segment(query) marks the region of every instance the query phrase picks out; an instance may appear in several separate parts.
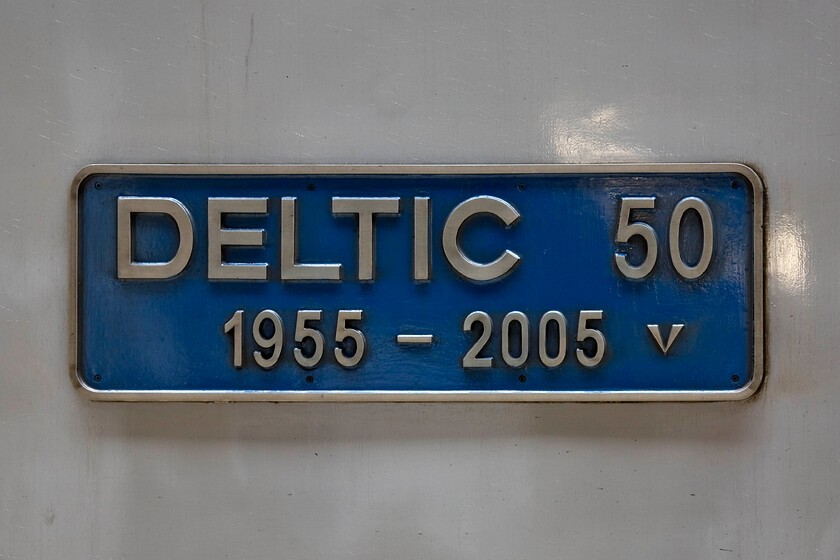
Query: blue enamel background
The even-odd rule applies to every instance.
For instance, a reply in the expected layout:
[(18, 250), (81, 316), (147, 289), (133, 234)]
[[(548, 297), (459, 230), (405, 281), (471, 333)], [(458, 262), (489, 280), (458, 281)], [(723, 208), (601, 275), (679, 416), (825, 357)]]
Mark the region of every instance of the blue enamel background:
[[(745, 178), (735, 173), (637, 174), (353, 175), (169, 175), (101, 174), (86, 178), (79, 190), (78, 291), (79, 377), (98, 390), (326, 391), (331, 390), (679, 391), (732, 390), (748, 384), (752, 374), (753, 263), (753, 194)], [(177, 278), (162, 281), (116, 280), (116, 200), (118, 196), (160, 196), (178, 198), (191, 212), (195, 229), (195, 246), (188, 268)], [(229, 250), (230, 262), (268, 262), (269, 281), (207, 281), (207, 197), (269, 197), (268, 216), (228, 216), (227, 227), (265, 228), (265, 248)], [(468, 222), (462, 237), (463, 250), (474, 260), (492, 260), (506, 247), (522, 256), (521, 264), (505, 279), (484, 285), (459, 279), (443, 257), (440, 236), (447, 215), (457, 203), (476, 195), (494, 195), (515, 205), (523, 218), (509, 230), (487, 216)], [(670, 264), (667, 236), (671, 210), (684, 196), (700, 196), (712, 209), (715, 237), (713, 258), (707, 273), (697, 280), (682, 280)], [(659, 239), (657, 266), (647, 280), (629, 281), (615, 269), (613, 254), (627, 246), (614, 243), (621, 196), (656, 196), (656, 210), (634, 212), (634, 219), (651, 224)], [(376, 280), (370, 284), (357, 281), (356, 219), (332, 216), (330, 211), (331, 196), (400, 196), (403, 211), (399, 217), (380, 217), (376, 223)], [(265, 372), (249, 358), (256, 348), (246, 335), (246, 368), (233, 368), (231, 342), (222, 327), (236, 309), (245, 309), (247, 336), (256, 313), (267, 308), (278, 311), (287, 331), (281, 359), (276, 368)], [(299, 262), (341, 263), (345, 269), (343, 283), (284, 283), (279, 280), (279, 208), (282, 195), (299, 197)], [(338, 309), (363, 309), (366, 315), (360, 326), (367, 340), (367, 352), (359, 368), (345, 371), (331, 356)], [(300, 309), (324, 309), (321, 327), (328, 342), (323, 361), (315, 370), (302, 370), (293, 359), (295, 312)], [(432, 198), (431, 252), (433, 280), (425, 284), (411, 281), (413, 205), (415, 195)], [(539, 317), (550, 308), (562, 311), (568, 322), (566, 359), (560, 367), (549, 370), (540, 364), (536, 347)], [(574, 354), (579, 310), (604, 310), (604, 319), (593, 324), (605, 334), (608, 349), (601, 365), (590, 370), (579, 365)], [(511, 310), (523, 311), (530, 319), (530, 356), (524, 368), (509, 368), (501, 361), (501, 319)], [(465, 316), (476, 309), (488, 312), (495, 327), (485, 355), (494, 356), (493, 369), (463, 371), (459, 362), (476, 337), (460, 329)], [(174, 225), (165, 218), (137, 219), (137, 257), (150, 260), (169, 260), (176, 244)], [(647, 323), (687, 324), (667, 356), (662, 355), (647, 330)], [(683, 223), (686, 259), (699, 254), (699, 227), (691, 214)], [(434, 333), (436, 342), (430, 347), (399, 347), (394, 340), (398, 333)]]

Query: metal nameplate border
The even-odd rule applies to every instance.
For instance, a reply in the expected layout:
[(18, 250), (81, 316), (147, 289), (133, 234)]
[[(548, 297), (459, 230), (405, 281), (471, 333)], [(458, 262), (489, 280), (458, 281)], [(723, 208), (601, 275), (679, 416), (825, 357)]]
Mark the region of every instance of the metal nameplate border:
[[(746, 399), (754, 395), (761, 385), (764, 375), (764, 187), (758, 173), (748, 166), (740, 163), (624, 163), (620, 164), (512, 164), (378, 165), (374, 164), (342, 165), (182, 164), (92, 164), (81, 169), (73, 180), (70, 193), (69, 238), (69, 356), (70, 374), (74, 385), (86, 399), (102, 401), (178, 401), (211, 402), (254, 401), (285, 402), (303, 401), (312, 402), (434, 402), (449, 401), (472, 402), (634, 402), (657, 401), (731, 401)], [(79, 230), (79, 187), (89, 176), (100, 174), (260, 175), (393, 174), (451, 174), (474, 175), (509, 174), (605, 174), (628, 173), (674, 174), (679, 173), (738, 173), (747, 180), (753, 195), (753, 329), (752, 378), (749, 384), (737, 390), (675, 391), (349, 391), (198, 391), (153, 390), (147, 391), (98, 390), (84, 383), (78, 372), (79, 341), (78, 322), (78, 294), (80, 283), (78, 234)]]

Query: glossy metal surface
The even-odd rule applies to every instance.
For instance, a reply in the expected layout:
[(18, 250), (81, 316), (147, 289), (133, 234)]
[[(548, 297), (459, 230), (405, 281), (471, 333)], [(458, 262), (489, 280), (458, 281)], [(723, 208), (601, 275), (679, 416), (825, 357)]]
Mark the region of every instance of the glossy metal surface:
[(223, 215), (228, 214), (240, 214), (263, 215), (267, 212), (267, 198), (209, 198), (207, 202), (208, 214), (208, 222), (207, 234), (208, 240), (207, 279), (238, 279), (265, 280), (267, 276), (267, 263), (229, 263), (223, 261), (223, 246), (246, 246), (259, 247), (264, 244), (265, 231), (261, 229), (227, 228), (223, 226)]
[(627, 255), (623, 253), (615, 253), (615, 262), (618, 269), (626, 278), (640, 279), (645, 277), (651, 273), (657, 261), (658, 245), (656, 234), (649, 224), (641, 222), (631, 222), (630, 213), (634, 210), (651, 209), (655, 208), (655, 197), (622, 197), (617, 232), (614, 240), (618, 243), (625, 243), (635, 236), (641, 237), (645, 243), (645, 258), (639, 265), (635, 266), (627, 262)]
[[(192, 218), (188, 210), (178, 201), (172, 198), (130, 197), (124, 196), (117, 199), (117, 277), (121, 279), (137, 278), (146, 279), (167, 279), (178, 275), (187, 266), (193, 251), (194, 236)], [(179, 238), (178, 247), (172, 258), (165, 262), (136, 262), (133, 255), (134, 247), (132, 232), (133, 215), (141, 213), (166, 215), (176, 223)]]
[(489, 263), (479, 263), (469, 258), (464, 252), (459, 244), (459, 232), (466, 221), (480, 214), (490, 214), (499, 219), (506, 228), (515, 224), (521, 217), (518, 211), (508, 202), (493, 196), (477, 196), (464, 201), (453, 209), (445, 224), (442, 235), (442, 244), (445, 256), (454, 270), (467, 279), (479, 282), (485, 282), (499, 279), (510, 273), (520, 260), (520, 256), (506, 248), (501, 255)]
[[(505, 316), (502, 322), (501, 329), (501, 352), (504, 362), (511, 367), (520, 367), (527, 361), (529, 350), (529, 322), (527, 316), (523, 313), (519, 311), (512, 311)], [(511, 342), (514, 336), (512, 326), (513, 323), (518, 324), (519, 334), (517, 342)], [(518, 355), (513, 355), (511, 351), (511, 345), (516, 344), (520, 349)]]
[(301, 343), (307, 338), (313, 341), (313, 349), (307, 353), (300, 347), (294, 348), (294, 356), (297, 363), (304, 368), (313, 368), (319, 363), (323, 355), (324, 351), (325, 340), (323, 335), (319, 330), (312, 328), (307, 325), (307, 321), (321, 321), (323, 314), (322, 310), (302, 310), (297, 313), (297, 320), (295, 330), (295, 342)]
[(347, 339), (352, 339), (354, 349), (352, 354), (347, 355), (342, 347), (334, 347), (334, 354), (337, 362), (343, 367), (347, 369), (351, 369), (357, 367), (362, 360), (367, 349), (367, 344), (365, 336), (360, 330), (348, 327), (346, 321), (353, 321), (358, 322), (363, 320), (365, 313), (361, 310), (342, 310), (338, 312), (335, 341), (340, 344)]
[(431, 279), (430, 275), (429, 250), (429, 229), (430, 207), (430, 197), (414, 197), (414, 219), (413, 254), (414, 258), (413, 269), (413, 279), (416, 281), (427, 281)]
[(589, 321), (600, 320), (604, 319), (604, 310), (585, 310), (580, 312), (578, 321), (577, 338), (577, 342), (581, 343), (587, 340), (592, 340), (594, 343), (594, 350), (590, 352), (583, 348), (579, 347), (575, 351), (578, 362), (585, 367), (595, 367), (602, 361), (608, 344), (604, 335), (599, 329), (591, 327), (588, 323)]
[[(538, 332), (539, 342), (538, 347), (540, 360), (543, 365), (547, 367), (556, 367), (562, 364), (565, 358), (566, 352), (566, 341), (567, 323), (564, 315), (560, 311), (552, 310), (543, 314), (540, 320)], [(550, 354), (547, 349), (548, 343), (548, 325), (554, 322), (557, 326), (557, 349), (554, 355)]]
[[(696, 279), (703, 275), (710, 263), (713, 251), (714, 241), (714, 231), (711, 211), (706, 202), (696, 197), (687, 197), (678, 203), (672, 214), (669, 230), (669, 251), (672, 263), (679, 275), (686, 279)], [(693, 266), (687, 265), (680, 251), (680, 225), (683, 217), (688, 210), (695, 210), (700, 216), (703, 232), (703, 239), (701, 255), (697, 263)]]
[(661, 326), (657, 324), (649, 324), (647, 326), (657, 345), (665, 356), (685, 326), (684, 324), (675, 324), (671, 325), (667, 339), (663, 338)]
[(332, 197), (332, 211), (335, 216), (349, 215), (357, 217), (358, 229), (357, 251), (358, 255), (358, 280), (363, 281), (372, 281), (375, 277), (376, 246), (375, 241), (375, 216), (380, 215), (398, 215), (400, 211), (400, 199), (391, 197), (383, 198), (368, 198)]
[(485, 356), (479, 357), (479, 353), (482, 353), (490, 338), (492, 330), (492, 321), (490, 317), (486, 312), (480, 311), (474, 311), (465, 317), (462, 328), (466, 334), (475, 328), (474, 325), (478, 324), (478, 336), (473, 344), (463, 358), (461, 364), (464, 369), (475, 368), (490, 368), (493, 364), (493, 356)]
[(298, 200), (293, 197), (284, 197), (281, 202), (281, 248), (280, 253), (281, 279), (291, 281), (319, 281), (323, 280), (338, 281), (342, 280), (342, 269), (340, 264), (303, 264), (297, 262), (298, 247), (297, 208)]
[[(749, 398), (759, 388), (763, 375), (763, 255), (761, 237), (763, 187), (755, 171), (741, 164), (701, 164), (350, 166), (277, 166), (91, 165), (79, 172), (72, 186), (76, 219), (71, 247), (80, 266), (69, 295), (83, 304), (74, 313), (71, 352), (80, 365), (70, 373), (85, 397), (98, 400), (296, 401), (319, 400), (431, 400), (558, 401), (732, 400)], [(331, 192), (381, 189), (394, 195), (399, 184), (435, 194), (439, 203), (448, 199), (449, 216), (438, 220), (444, 257), (434, 285), (407, 291), (393, 273), (411, 268), (409, 261), (393, 268), (405, 246), (397, 241), (411, 235), (408, 222), (401, 236), (393, 230), (384, 240), (391, 258), (383, 262), (382, 292), (349, 290), (348, 282), (307, 291), (283, 289), (263, 293), (256, 285), (246, 293), (221, 286), (208, 290), (201, 264), (186, 272), (185, 281), (164, 287), (113, 282), (109, 261), (110, 204), (125, 188), (139, 194), (151, 190), (175, 195), (195, 209), (204, 207), (206, 190), (212, 182), (228, 191), (279, 200), (280, 228), (264, 220), (267, 252), (280, 235), (280, 280), (330, 280), (317, 274), (321, 269), (343, 270), (343, 265), (287, 265), (297, 242), (298, 219), (307, 224), (307, 244), (334, 250), (345, 232), (316, 211), (324, 202), (335, 213), (356, 215), (359, 280), (370, 280), (373, 270), (375, 214), (397, 214), (400, 198), (332, 197)], [(247, 316), (270, 303), (287, 314), (302, 301), (329, 310), (341, 306), (349, 295), (381, 319), (365, 326), (371, 339), (389, 338), (404, 327), (399, 321), (418, 322), (443, 334), (433, 354), (413, 355), (425, 361), (420, 371), (409, 355), (387, 345), (374, 350), (357, 376), (347, 376), (328, 361), (322, 363), (324, 338), (320, 326), (304, 327), (298, 318), (295, 341), (308, 338), (316, 344), (313, 356), (296, 347), (288, 350), (310, 375), (283, 368), (271, 376), (232, 371), (241, 337), (234, 334), (233, 356), (226, 356), (217, 338), (218, 325), (229, 320), (225, 307), (245, 305)], [(692, 191), (714, 201), (724, 234), (714, 274), (699, 290), (661, 273), (644, 288), (593, 262), (612, 261), (612, 219), (617, 220), (619, 242), (642, 232), (649, 237), (647, 261), (656, 262), (655, 230), (648, 224), (630, 223), (630, 207), (652, 208), (654, 197), (616, 197), (616, 192), (653, 192), (675, 210), (647, 218), (665, 231), (667, 222), (680, 224), (689, 206), (706, 204), (683, 193)], [(451, 315), (471, 318), (476, 307), (498, 312), (524, 305), (532, 313), (558, 301), (584, 306), (595, 299), (602, 305), (611, 299), (609, 324), (590, 326), (588, 321), (602, 321), (605, 311), (582, 311), (578, 317), (576, 359), (560, 376), (528, 364), (527, 328), (523, 354), (511, 355), (509, 330), (501, 320), (501, 361), (489, 358), (500, 344), (487, 341), (493, 320), (469, 349), (450, 335)], [(487, 189), (515, 201), (531, 218), (509, 234), (499, 227), (488, 254), (510, 243), (532, 256), (531, 266), (491, 295), (456, 280), (447, 264), (469, 282), (484, 283), (509, 275), (522, 257), (508, 250), (487, 265), (470, 260), (461, 244), (461, 227), (477, 216), (487, 213), (509, 229), (523, 217), (509, 201), (484, 193)], [(635, 339), (649, 340), (638, 315), (661, 312), (692, 320), (694, 337), (683, 356), (663, 362)], [(691, 278), (703, 275), (712, 243), (708, 210), (688, 237), (701, 255)], [(464, 368), (522, 367), (521, 375), (469, 376), (452, 368), (460, 361)], [(304, 191), (310, 212), (300, 219), (297, 198), (284, 195), (294, 188)], [(151, 347), (142, 341), (155, 339), (160, 329), (170, 336)], [(316, 182), (324, 197), (320, 203), (309, 194)], [(343, 260), (345, 252), (332, 250), (327, 260)], [(219, 226), (196, 219), (196, 230)], [(284, 277), (284, 270), (307, 273), (307, 277)], [(157, 317), (153, 333), (145, 316)], [(139, 238), (160, 238), (148, 229)], [(551, 223), (561, 229), (539, 229)]]
[[(11, 558), (324, 558), (357, 557), (416, 559), (604, 558), (835, 559), (840, 552), (840, 490), (838, 484), (840, 409), (837, 213), (840, 206), (840, 84), (840, 12), (831, 1), (680, 3), (655, 0), (597, 3), (531, 2), (292, 2), (108, 3), (11, 0), (0, 17), (0, 165), (0, 279), (0, 555)], [(613, 162), (745, 161), (760, 171), (767, 188), (767, 379), (756, 398), (736, 403), (533, 404), (501, 403), (290, 404), (102, 403), (81, 399), (67, 383), (68, 183), (83, 164), (107, 162), (267, 163)]]
[(434, 340), (434, 336), (431, 334), (401, 334), (396, 336), (396, 340), (398, 344), (410, 344), (425, 345), (432, 344)]

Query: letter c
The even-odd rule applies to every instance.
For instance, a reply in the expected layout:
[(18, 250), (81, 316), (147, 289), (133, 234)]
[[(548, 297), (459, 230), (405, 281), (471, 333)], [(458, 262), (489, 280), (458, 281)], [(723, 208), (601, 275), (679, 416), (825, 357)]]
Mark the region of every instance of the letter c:
[(444, 226), (442, 237), (442, 241), (444, 253), (449, 263), (456, 272), (468, 279), (479, 282), (487, 282), (498, 279), (510, 273), (520, 260), (520, 256), (508, 249), (494, 261), (484, 264), (474, 261), (465, 255), (459, 244), (458, 238), (461, 228), (468, 219), (479, 214), (491, 214), (497, 217), (509, 228), (520, 220), (521, 216), (517, 210), (509, 203), (497, 197), (483, 195), (467, 199), (454, 208), (448, 217)]

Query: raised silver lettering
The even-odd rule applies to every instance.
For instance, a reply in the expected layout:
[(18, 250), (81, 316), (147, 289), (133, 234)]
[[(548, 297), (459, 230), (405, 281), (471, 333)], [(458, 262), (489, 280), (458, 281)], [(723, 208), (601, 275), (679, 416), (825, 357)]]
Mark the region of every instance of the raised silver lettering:
[(430, 197), (414, 197), (414, 250), (413, 279), (416, 281), (429, 281), (431, 278), (430, 271), (429, 238)]
[(342, 281), (342, 268), (340, 264), (297, 264), (298, 245), (297, 228), (297, 197), (282, 197), (281, 202), (281, 238), (280, 259), (281, 279), (295, 281)]
[(520, 256), (507, 249), (494, 261), (484, 264), (476, 262), (467, 257), (460, 246), (458, 238), (460, 230), (464, 223), (473, 216), (480, 214), (490, 214), (497, 217), (509, 228), (520, 220), (521, 216), (517, 210), (510, 203), (495, 197), (483, 195), (474, 197), (464, 201), (454, 208), (448, 217), (443, 230), (442, 239), (444, 253), (449, 263), (456, 272), (468, 279), (480, 282), (486, 282), (498, 279), (510, 273), (520, 260)]
[(267, 211), (267, 198), (208, 198), (208, 279), (266, 280), (268, 275), (268, 263), (228, 263), (222, 261), (222, 246), (263, 246), (265, 234), (264, 229), (235, 229), (222, 227), (222, 214), (244, 214), (265, 215)]
[[(711, 261), (714, 241), (713, 222), (710, 208), (703, 200), (696, 197), (686, 197), (679, 202), (672, 213), (669, 230), (669, 250), (672, 263), (677, 272), (685, 279), (697, 279), (705, 273)], [(703, 232), (703, 247), (700, 260), (695, 266), (689, 266), (683, 261), (679, 245), (680, 228), (683, 216), (689, 210), (694, 210), (700, 215)]]
[[(173, 198), (155, 197), (134, 197), (122, 196), (117, 198), (117, 274), (119, 279), (167, 279), (178, 275), (185, 269), (191, 257), (194, 239), (192, 218), (186, 207), (179, 201)], [(179, 244), (174, 256), (169, 262), (138, 262), (134, 260), (133, 220), (132, 216), (139, 213), (156, 214), (166, 214), (174, 220), (179, 234)]]
[(374, 216), (378, 214), (398, 215), (400, 211), (400, 199), (395, 197), (370, 198), (332, 197), (332, 211), (334, 215), (358, 215), (358, 279), (362, 281), (374, 280), (375, 272), (375, 239)]

